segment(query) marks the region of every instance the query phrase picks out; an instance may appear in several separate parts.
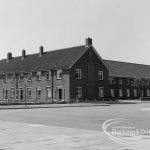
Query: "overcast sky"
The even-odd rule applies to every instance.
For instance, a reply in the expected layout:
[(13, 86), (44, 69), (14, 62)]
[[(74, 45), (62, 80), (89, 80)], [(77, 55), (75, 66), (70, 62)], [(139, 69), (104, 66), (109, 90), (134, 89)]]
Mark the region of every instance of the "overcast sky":
[(102, 58), (116, 60), (139, 63), (150, 65), (150, 0), (0, 0), (0, 59), (6, 58), (7, 52), (12, 52), (14, 57), (21, 55), (22, 48), (26, 50), (28, 54), (37, 53), (40, 45), (43, 45), (46, 51), (57, 49), (85, 44), (85, 38), (90, 36), (93, 40), (93, 44), (97, 51), (98, 51)]

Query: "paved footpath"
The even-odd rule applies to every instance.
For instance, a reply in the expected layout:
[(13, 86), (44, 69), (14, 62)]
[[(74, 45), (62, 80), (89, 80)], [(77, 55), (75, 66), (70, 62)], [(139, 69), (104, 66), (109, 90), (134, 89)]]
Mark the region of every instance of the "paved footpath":
[(89, 130), (70, 128), (51, 126), (35, 124), (20, 123), (14, 122), (0, 121), (0, 150), (149, 150), (150, 145), (148, 141), (150, 141), (149, 137), (141, 137), (145, 140), (144, 141), (140, 140), (142, 139), (138, 137), (133, 138), (136, 142), (136, 144), (132, 146), (126, 146), (115, 142), (109, 139), (108, 136), (101, 131)]

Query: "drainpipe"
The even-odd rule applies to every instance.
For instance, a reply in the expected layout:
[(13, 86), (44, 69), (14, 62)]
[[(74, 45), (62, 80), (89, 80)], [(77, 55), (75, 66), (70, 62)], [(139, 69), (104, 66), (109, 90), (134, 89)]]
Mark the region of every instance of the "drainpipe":
[(53, 102), (53, 96), (54, 92), (53, 94), (54, 89), (53, 91), (54, 84), (53, 71), (54, 70), (51, 70), (51, 74), (52, 82), (51, 80), (52, 92), (52, 104)]

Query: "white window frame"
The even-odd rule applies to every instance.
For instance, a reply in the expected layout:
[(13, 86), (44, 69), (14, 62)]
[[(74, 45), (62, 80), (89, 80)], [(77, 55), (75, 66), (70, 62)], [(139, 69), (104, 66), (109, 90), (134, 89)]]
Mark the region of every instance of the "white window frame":
[(116, 84), (116, 79), (112, 77), (109, 77), (109, 84)]
[(137, 89), (133, 89), (134, 98), (135, 97), (137, 97)]
[(32, 72), (28, 73), (28, 81), (29, 81), (33, 80), (31, 79), (32, 77), (32, 73), (30, 73)]
[(76, 78), (77, 79), (82, 79), (82, 69), (76, 69), (75, 72), (76, 76), (75, 74)]
[(11, 89), (11, 98), (15, 98), (16, 93), (15, 92), (15, 88), (13, 86)]
[[(8, 100), (8, 95), (9, 97), (8, 90), (7, 89), (3, 89), (3, 100)], [(7, 93), (7, 99), (6, 97), (6, 93)], [(7, 91), (7, 92), (6, 92), (6, 91)]]
[(62, 69), (58, 69), (57, 72), (57, 79), (62, 79)]
[(126, 89), (127, 98), (128, 97), (130, 97), (130, 89)]
[(123, 89), (119, 89), (119, 97), (123, 97)]
[(76, 92), (75, 90), (76, 94), (76, 98), (82, 98), (82, 87), (76, 87)]
[(111, 97), (115, 97), (115, 90), (114, 89), (110, 89), (110, 95)]
[(100, 87), (98, 88), (99, 90), (99, 97), (104, 97), (104, 87)]
[[(48, 71), (46, 74), (46, 80), (50, 80), (51, 78), (51, 71)], [(48, 78), (47, 79), (47, 77), (48, 77)]]
[(98, 80), (103, 80), (103, 73), (104, 75), (103, 71), (98, 71)]
[(150, 89), (147, 89), (146, 92), (147, 96), (150, 96)]
[(24, 77), (24, 74), (22, 72), (19, 76), (19, 81), (22, 82)]
[[(27, 99), (32, 99), (32, 88), (31, 87), (27, 87)], [(29, 89), (31, 92), (31, 94), (29, 94)]]
[(4, 76), (4, 80), (3, 80), (6, 84), (8, 81), (8, 75), (6, 73)]
[[(46, 98), (52, 98), (52, 88), (49, 86), (47, 86), (46, 89)], [(50, 92), (50, 96), (49, 97), (48, 92)]]
[[(37, 87), (36, 90), (36, 95), (37, 99), (40, 99), (42, 94), (42, 92), (41, 87)], [(40, 96), (38, 92), (40, 91)]]
[(41, 81), (41, 71), (38, 71), (37, 74), (37, 81)]

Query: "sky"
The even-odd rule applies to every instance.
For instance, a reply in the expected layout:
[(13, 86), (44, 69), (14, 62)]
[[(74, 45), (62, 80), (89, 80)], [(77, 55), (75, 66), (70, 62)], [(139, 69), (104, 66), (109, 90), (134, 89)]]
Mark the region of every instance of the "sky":
[(150, 0), (0, 0), (0, 59), (6, 58), (8, 52), (12, 52), (12, 56), (20, 56), (22, 49), (25, 49), (27, 54), (30, 54), (39, 52), (39, 46), (44, 45), (44, 51), (48, 51), (58, 49), (86, 44), (85, 43), (85, 39), (90, 36), (93, 40), (93, 45), (102, 58), (106, 59), (145, 64), (150, 65)]

